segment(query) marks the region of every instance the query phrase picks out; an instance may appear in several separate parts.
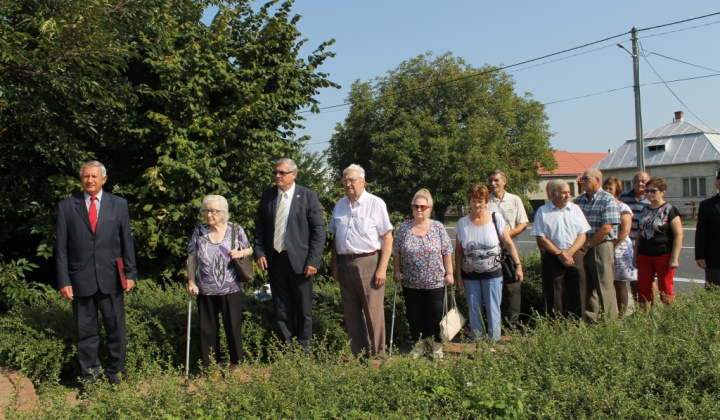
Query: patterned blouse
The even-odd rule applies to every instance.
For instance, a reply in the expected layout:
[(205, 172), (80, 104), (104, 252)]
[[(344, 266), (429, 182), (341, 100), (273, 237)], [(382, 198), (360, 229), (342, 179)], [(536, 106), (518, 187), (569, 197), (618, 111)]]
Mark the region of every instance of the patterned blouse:
[[(212, 243), (209, 238), (209, 227), (205, 222), (196, 226), (187, 249), (190, 255), (196, 256), (198, 263), (198, 280), (197, 285), (201, 294), (208, 295), (222, 295), (235, 293), (241, 290), (241, 284), (228, 252), (231, 249), (245, 249), (250, 247), (249, 242), (242, 227), (229, 222), (224, 237), (220, 243)], [(235, 246), (231, 248), (232, 228), (236, 228)]]
[(394, 245), (395, 258), (400, 258), (400, 265), (402, 277), (402, 285), (407, 288), (420, 289), (436, 289), (444, 286), (445, 267), (442, 258), (452, 254), (453, 248), (449, 237), (442, 223), (438, 221), (432, 221), (427, 233), (423, 235), (416, 235), (412, 233), (413, 220), (405, 220), (398, 230)]

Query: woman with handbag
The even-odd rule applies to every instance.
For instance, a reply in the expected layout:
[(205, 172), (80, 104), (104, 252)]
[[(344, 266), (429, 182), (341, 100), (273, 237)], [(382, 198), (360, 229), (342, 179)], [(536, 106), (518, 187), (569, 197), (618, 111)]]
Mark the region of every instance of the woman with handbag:
[(469, 189), (468, 196), (471, 213), (459, 220), (456, 229), (456, 260), (458, 289), (466, 291), (466, 295), (473, 341), (483, 339), (486, 335), (493, 341), (499, 341), (501, 334), (501, 323), (500, 306), (502, 298), (503, 272), (500, 260), (503, 245), (517, 265), (515, 277), (519, 281), (523, 281), (523, 272), (519, 257), (503, 217), (496, 217), (494, 222), (491, 214), (487, 209), (487, 204), (490, 200), (490, 192), (486, 186), (476, 184)]
[(226, 199), (219, 195), (208, 195), (203, 199), (201, 213), (207, 222), (196, 225), (187, 249), (189, 254), (187, 262), (188, 282), (187, 294), (198, 296), (198, 306), (200, 329), (200, 340), (204, 367), (208, 367), (220, 348), (219, 335), (219, 315), (222, 314), (224, 329), (228, 342), (230, 371), (237, 370), (237, 364), (243, 360), (242, 335), (242, 300), (241, 279), (232, 259), (246, 257), (252, 254), (252, 249), (244, 231), (240, 226), (228, 222), (228, 205)]
[(394, 243), (394, 281), (402, 284), (411, 336), (412, 340), (416, 343), (410, 355), (415, 358), (426, 352), (426, 340), (432, 340), (432, 358), (443, 358), (443, 353), (440, 332), (440, 323), (443, 317), (443, 307), (445, 286), (453, 285), (452, 244), (443, 224), (430, 218), (434, 201), (428, 189), (421, 189), (415, 195), (411, 203), (413, 219), (404, 221), (399, 228)]

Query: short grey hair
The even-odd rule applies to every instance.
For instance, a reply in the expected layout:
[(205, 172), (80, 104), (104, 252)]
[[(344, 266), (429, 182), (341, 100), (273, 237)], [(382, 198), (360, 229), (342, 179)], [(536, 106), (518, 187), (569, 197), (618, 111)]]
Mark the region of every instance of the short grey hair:
[(201, 210), (205, 209), (208, 203), (215, 203), (215, 202), (219, 203), (220, 217), (221, 221), (228, 222), (228, 203), (226, 199), (221, 195), (208, 195), (203, 198)]
[(603, 177), (602, 173), (599, 169), (595, 168), (590, 168), (585, 171), (588, 175), (596, 178), (599, 179), (600, 182), (602, 182)]
[(495, 175), (499, 175), (501, 176), (503, 180), (507, 181), (507, 178), (505, 174), (502, 170), (496, 169), (488, 173), (487, 177), (488, 179), (492, 176)]
[(288, 165), (289, 172), (297, 172), (298, 168), (294, 160), (289, 158), (282, 158), (278, 160), (277, 160), (273, 167), (275, 168), (276, 167), (282, 164), (284, 164)]
[(364, 179), (365, 177), (365, 171), (360, 165), (354, 164), (352, 164), (343, 170), (343, 178), (347, 173), (355, 171), (358, 173), (358, 177)]
[(84, 170), (87, 168), (92, 167), (100, 167), (101, 169), (102, 176), (103, 178), (107, 177), (107, 172), (105, 167), (101, 162), (97, 161), (89, 161), (84, 163), (81, 167), (79, 171), (79, 179), (82, 179)]
[(569, 184), (565, 181), (561, 179), (557, 179), (552, 181), (548, 184), (548, 191), (551, 197), (556, 195), (559, 190), (564, 188), (568, 186)]

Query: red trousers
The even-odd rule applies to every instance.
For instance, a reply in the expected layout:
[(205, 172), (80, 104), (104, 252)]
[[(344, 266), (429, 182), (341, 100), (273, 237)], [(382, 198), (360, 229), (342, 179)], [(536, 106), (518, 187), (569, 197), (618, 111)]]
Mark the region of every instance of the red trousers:
[(669, 268), (670, 253), (658, 256), (647, 256), (640, 254), (638, 256), (638, 287), (639, 299), (641, 303), (653, 302), (652, 284), (657, 273), (658, 286), (663, 303), (668, 304), (674, 300), (674, 284), (673, 279), (676, 270)]

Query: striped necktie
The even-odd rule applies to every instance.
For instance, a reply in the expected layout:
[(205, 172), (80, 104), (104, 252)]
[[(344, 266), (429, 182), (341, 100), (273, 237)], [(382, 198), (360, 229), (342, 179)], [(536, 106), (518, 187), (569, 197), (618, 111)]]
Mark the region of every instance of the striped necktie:
[(282, 252), (285, 248), (284, 249), (285, 243), (284, 238), (285, 232), (285, 228), (287, 216), (287, 204), (288, 206), (287, 193), (283, 192), (281, 196), (280, 202), (278, 206), (275, 219), (274, 242), (274, 249), (279, 252)]

